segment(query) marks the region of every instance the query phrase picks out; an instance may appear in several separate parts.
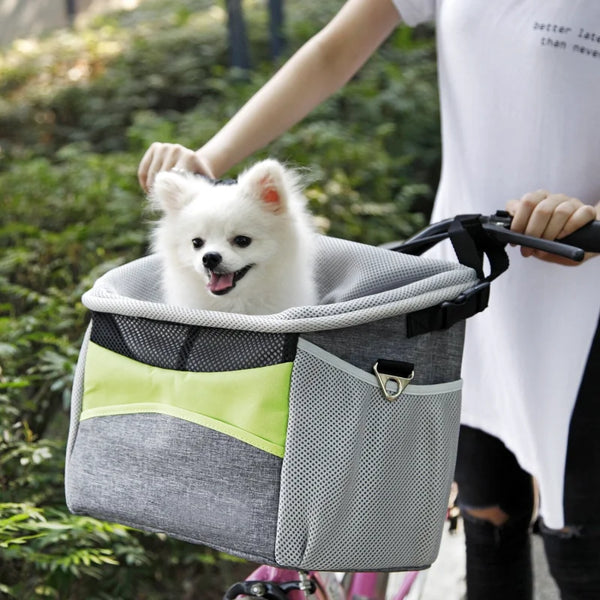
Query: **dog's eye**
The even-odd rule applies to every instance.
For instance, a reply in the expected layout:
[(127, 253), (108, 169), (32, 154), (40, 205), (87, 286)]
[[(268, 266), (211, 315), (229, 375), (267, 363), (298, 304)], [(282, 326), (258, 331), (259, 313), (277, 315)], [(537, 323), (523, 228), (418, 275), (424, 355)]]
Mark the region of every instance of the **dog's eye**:
[(200, 249), (204, 245), (204, 241), (200, 238), (196, 238), (192, 239), (192, 244), (195, 249)]
[(233, 243), (237, 246), (241, 248), (245, 248), (249, 246), (250, 245), (252, 241), (250, 237), (239, 235), (241, 236), (236, 236), (233, 241)]

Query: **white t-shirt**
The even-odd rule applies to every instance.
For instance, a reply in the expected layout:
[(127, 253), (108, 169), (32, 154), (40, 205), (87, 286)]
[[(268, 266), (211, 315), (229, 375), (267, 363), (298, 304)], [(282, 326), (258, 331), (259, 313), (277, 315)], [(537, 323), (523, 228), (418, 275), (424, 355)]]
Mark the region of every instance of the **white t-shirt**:
[[(539, 188), (570, 195), (594, 205), (600, 200), (600, 1), (594, 0), (393, 0), (405, 22), (412, 25), (429, 20), (436, 20), (443, 138), (443, 169), (432, 221), (463, 213), (490, 213), (505, 207), (507, 201)], [(537, 477), (541, 492), (541, 512), (548, 527), (563, 527), (563, 480), (570, 418), (600, 310), (600, 257), (576, 267), (564, 267), (520, 256), (518, 249), (509, 249), (511, 265), (508, 271), (492, 284), (489, 309), (468, 321), (463, 366), (463, 423), (496, 435), (515, 453), (522, 467)], [(454, 259), (450, 246), (435, 249), (436, 255)]]

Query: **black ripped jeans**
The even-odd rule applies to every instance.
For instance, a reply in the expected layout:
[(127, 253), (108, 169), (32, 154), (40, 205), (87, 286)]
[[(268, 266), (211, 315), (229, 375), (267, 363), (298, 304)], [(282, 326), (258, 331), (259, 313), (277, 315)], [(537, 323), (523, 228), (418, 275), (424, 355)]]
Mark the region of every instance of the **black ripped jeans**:
[[(530, 544), (530, 525), (534, 499), (532, 479), (518, 464), (514, 456), (501, 441), (479, 430), (463, 426), (460, 435), (456, 474), (465, 529), (467, 552), (467, 600), (532, 600), (533, 586)], [(542, 523), (540, 527), (550, 570), (560, 590), (562, 600), (600, 600), (600, 391), (600, 323), (594, 338), (571, 421), (567, 454), (564, 495), (565, 531), (548, 530)], [(510, 519), (498, 528), (487, 521), (470, 516), (467, 509), (486, 508), (498, 506)]]

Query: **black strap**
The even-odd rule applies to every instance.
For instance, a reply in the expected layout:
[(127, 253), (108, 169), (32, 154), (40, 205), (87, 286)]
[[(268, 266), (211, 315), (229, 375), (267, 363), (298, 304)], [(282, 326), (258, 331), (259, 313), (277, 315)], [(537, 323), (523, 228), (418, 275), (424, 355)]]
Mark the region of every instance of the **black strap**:
[[(506, 244), (493, 239), (487, 235), (480, 222), (479, 215), (460, 215), (448, 226), (448, 235), (460, 263), (474, 269), (479, 279), (478, 284), (459, 295), (456, 299), (407, 315), (407, 336), (411, 337), (432, 331), (445, 329), (484, 310), (488, 304), (490, 283), (508, 268), (509, 260), (505, 248)], [(489, 275), (484, 275), (484, 255), (489, 260)]]
[(414, 363), (411, 363), (402, 361), (383, 359), (377, 359), (377, 364), (379, 372), (397, 377), (410, 378), (414, 371)]
[(448, 228), (448, 234), (456, 255), (460, 263), (475, 270), (480, 280), (484, 278), (483, 269), (483, 246), (481, 238), (479, 234), (481, 226), (475, 216), (466, 215), (460, 218), (455, 218)]
[[(491, 282), (507, 269), (509, 265), (508, 256), (503, 248), (507, 245), (488, 236), (483, 228), (478, 215), (462, 215), (456, 217), (448, 229), (448, 234), (458, 259), (460, 263), (470, 267), (475, 270), (480, 281), (486, 281)], [(488, 276), (484, 276), (484, 268), (483, 259), (484, 255), (488, 257), (490, 271)]]

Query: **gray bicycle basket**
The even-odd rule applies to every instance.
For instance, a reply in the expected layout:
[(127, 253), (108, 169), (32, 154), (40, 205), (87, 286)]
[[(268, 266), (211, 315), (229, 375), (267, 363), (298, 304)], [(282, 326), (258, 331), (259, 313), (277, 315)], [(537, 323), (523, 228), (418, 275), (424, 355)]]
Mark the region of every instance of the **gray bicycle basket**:
[[(457, 297), (478, 281), (474, 271), (462, 265), (409, 256), (380, 248), (319, 236), (316, 265), (320, 305), (293, 308), (274, 315), (254, 316), (187, 309), (162, 303), (159, 282), (160, 261), (154, 254), (117, 268), (102, 276), (82, 298), (92, 317), (81, 351), (74, 383), (66, 467), (66, 498), (71, 511), (198, 543), (262, 563), (295, 568), (325, 570), (397, 570), (426, 568), (437, 557), (453, 473), (459, 425), (463, 325), (407, 338), (406, 316)], [(376, 363), (414, 365), (414, 377), (400, 394), (399, 389), (406, 381), (384, 373), (381, 382), (372, 369)]]

